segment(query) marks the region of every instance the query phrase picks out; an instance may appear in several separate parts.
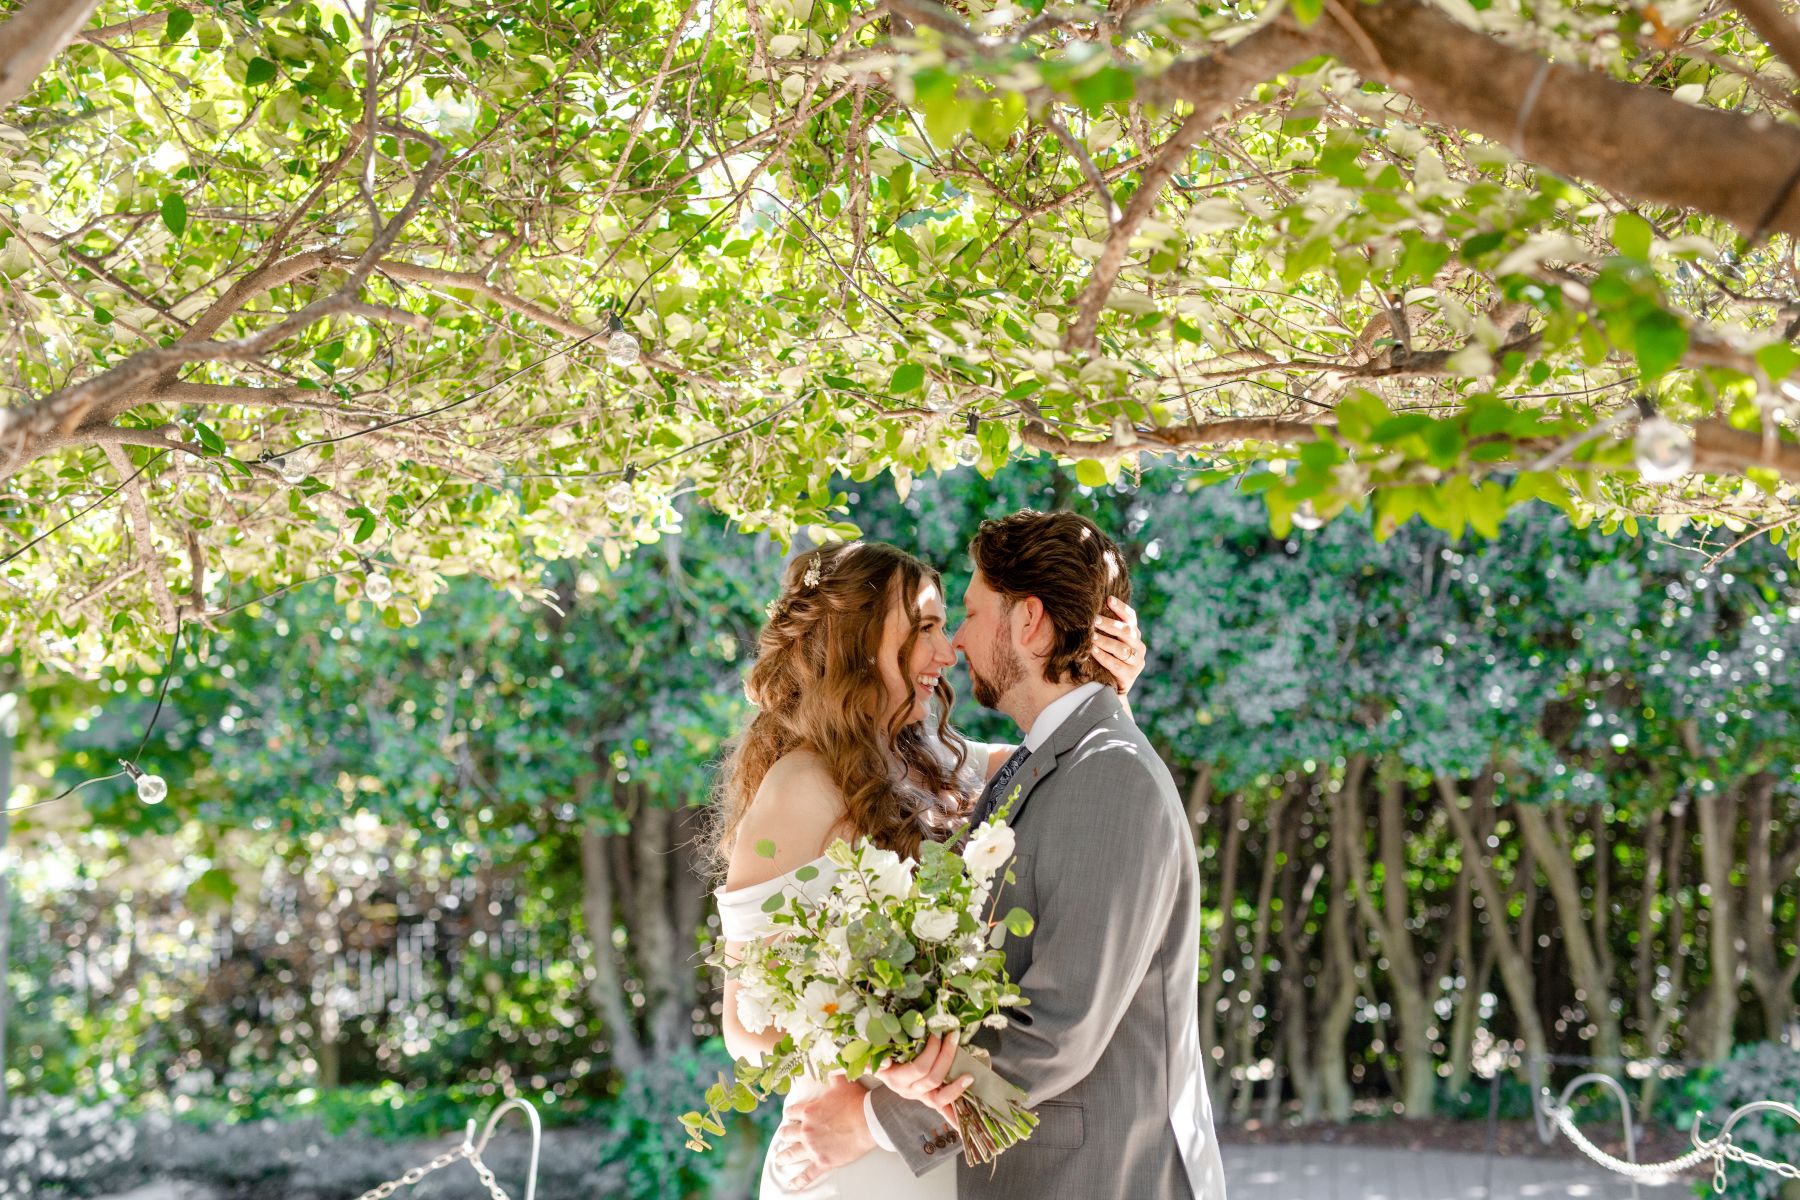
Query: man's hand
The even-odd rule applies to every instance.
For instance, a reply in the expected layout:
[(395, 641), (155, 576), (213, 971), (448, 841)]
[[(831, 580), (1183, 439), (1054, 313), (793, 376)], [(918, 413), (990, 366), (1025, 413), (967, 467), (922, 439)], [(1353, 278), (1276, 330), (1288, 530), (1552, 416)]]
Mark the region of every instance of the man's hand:
[(778, 1173), (788, 1188), (800, 1192), (815, 1185), (830, 1172), (851, 1164), (876, 1148), (865, 1117), (865, 1089), (840, 1075), (833, 1075), (825, 1092), (793, 1109), (777, 1131), (772, 1148)]

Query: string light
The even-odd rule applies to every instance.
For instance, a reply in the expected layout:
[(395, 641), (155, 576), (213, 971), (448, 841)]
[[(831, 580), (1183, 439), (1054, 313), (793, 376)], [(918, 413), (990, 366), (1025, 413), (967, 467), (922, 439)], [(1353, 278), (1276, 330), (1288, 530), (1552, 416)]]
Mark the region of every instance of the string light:
[(298, 447), (293, 450), (272, 454), (265, 450), (260, 457), (263, 462), (277, 473), (283, 482), (291, 486), (299, 486), (310, 475), (311, 452), (305, 447)]
[(609, 487), (604, 494), (604, 502), (608, 510), (616, 514), (622, 514), (631, 508), (635, 499), (635, 492), (632, 485), (636, 477), (636, 467), (629, 464), (625, 469), (623, 479)]
[[(121, 771), (82, 780), (50, 798), (29, 804), (0, 809), (0, 815), (7, 815), (56, 803), (93, 784), (109, 781), (125, 775), (136, 781), (138, 795), (143, 804), (152, 805), (160, 803), (168, 794), (167, 783), (162, 777), (142, 771), (132, 760), (120, 759)], [(165, 664), (156, 702), (134, 756), (140, 758), (155, 728), (164, 705), (181, 645), (184, 625), (178, 623), (170, 647), (169, 656)]]
[(966, 432), (956, 441), (953, 451), (954, 458), (961, 466), (976, 466), (982, 458), (982, 449), (978, 436), (980, 415), (972, 411), (967, 416)]
[(1634, 438), (1635, 465), (1644, 480), (1653, 483), (1667, 483), (1680, 478), (1693, 470), (1694, 448), (1692, 438), (1684, 429), (1661, 415), (1647, 395), (1638, 395), (1637, 400), (1641, 418)]
[(363, 592), (366, 599), (377, 605), (384, 605), (393, 597), (394, 587), (391, 577), (379, 567), (366, 568), (363, 586)]
[(141, 802), (147, 805), (158, 805), (167, 797), (168, 789), (166, 781), (159, 775), (145, 772), (130, 761), (122, 759), (119, 762), (125, 773), (135, 781), (137, 794)]
[(610, 362), (617, 366), (628, 367), (635, 365), (640, 360), (641, 350), (639, 342), (626, 328), (620, 314), (616, 311), (609, 314), (608, 319), (609, 334), (605, 342), (605, 352)]

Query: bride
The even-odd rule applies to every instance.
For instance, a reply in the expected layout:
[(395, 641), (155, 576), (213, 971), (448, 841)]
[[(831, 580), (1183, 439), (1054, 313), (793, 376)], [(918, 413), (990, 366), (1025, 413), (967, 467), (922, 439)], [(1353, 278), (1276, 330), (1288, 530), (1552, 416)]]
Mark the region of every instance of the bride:
[[(789, 887), (816, 897), (830, 887), (836, 870), (822, 853), (834, 839), (862, 839), (912, 858), (925, 839), (946, 840), (966, 821), (988, 775), (1003, 764), (1014, 748), (966, 742), (948, 723), (953, 693), (942, 672), (956, 662), (938, 573), (906, 552), (884, 543), (856, 542), (822, 547), (792, 559), (759, 641), (758, 656), (745, 685), (757, 712), (730, 751), (720, 779), (715, 858), (725, 865), (725, 885), (716, 892), (727, 955), (772, 929), (761, 905), (768, 897)], [(853, 1197), (857, 1200), (948, 1200), (956, 1194), (956, 1171), (941, 1169), (916, 1179), (898, 1154), (880, 1147), (808, 1186), (794, 1178), (778, 1135), (763, 1166), (760, 1199)], [(1093, 657), (1127, 690), (1143, 667), (1143, 649), (1130, 608), (1115, 600), (1117, 617), (1097, 621)], [(723, 1039), (734, 1058), (758, 1061), (781, 1038), (778, 1028), (751, 1035), (739, 1020), (735, 982), (726, 981), (723, 1000)], [(840, 1075), (827, 1082), (801, 1078), (786, 1097), (785, 1111), (831, 1087), (849, 1087)], [(965, 1081), (953, 1080), (934, 1098), (947, 1107)], [(794, 873), (808, 864), (819, 872), (803, 884)], [(927, 1056), (944, 1049), (933, 1038)]]

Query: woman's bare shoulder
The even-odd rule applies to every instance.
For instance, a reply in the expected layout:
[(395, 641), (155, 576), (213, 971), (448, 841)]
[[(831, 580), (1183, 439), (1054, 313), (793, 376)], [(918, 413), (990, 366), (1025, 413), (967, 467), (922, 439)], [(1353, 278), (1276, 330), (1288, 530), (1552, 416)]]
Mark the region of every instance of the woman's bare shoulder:
[(843, 821), (843, 800), (821, 758), (809, 751), (792, 751), (775, 762), (767, 772), (740, 826), (728, 868), (726, 886), (731, 889), (754, 885), (796, 869), (820, 856)]

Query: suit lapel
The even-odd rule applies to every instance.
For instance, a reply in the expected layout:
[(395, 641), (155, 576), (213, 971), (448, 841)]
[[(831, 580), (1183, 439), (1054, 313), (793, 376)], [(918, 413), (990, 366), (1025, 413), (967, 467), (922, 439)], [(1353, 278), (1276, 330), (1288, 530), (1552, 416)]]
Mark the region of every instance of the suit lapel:
[[(1008, 824), (1016, 826), (1033, 792), (1041, 782), (1053, 773), (1061, 756), (1075, 748), (1093, 728), (1121, 711), (1118, 696), (1112, 690), (1104, 688), (1085, 701), (1058, 726), (1047, 742), (1023, 762), (1013, 781), (1019, 792), (1008, 815)], [(1004, 803), (1006, 797), (998, 797), (999, 802)]]

